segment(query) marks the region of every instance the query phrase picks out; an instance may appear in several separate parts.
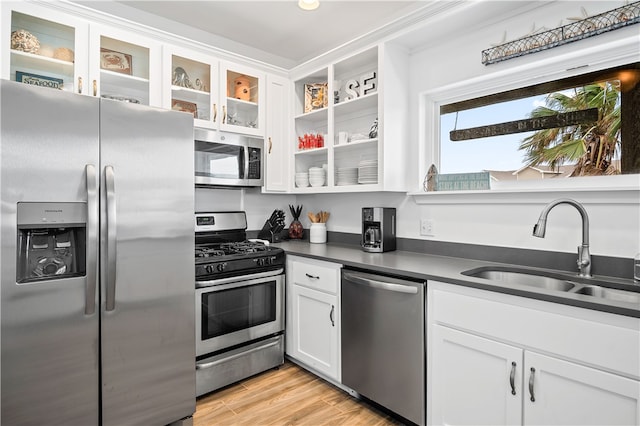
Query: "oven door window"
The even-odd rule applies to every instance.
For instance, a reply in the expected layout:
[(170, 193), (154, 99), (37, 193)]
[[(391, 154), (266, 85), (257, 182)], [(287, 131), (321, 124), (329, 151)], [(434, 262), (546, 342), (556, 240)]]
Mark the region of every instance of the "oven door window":
[(195, 141), (195, 175), (215, 178), (234, 179), (238, 179), (243, 178), (244, 148), (240, 146), (199, 141)]
[(208, 339), (246, 329), (276, 320), (276, 281), (262, 283), (223, 290), (209, 292), (202, 294), (202, 340)]

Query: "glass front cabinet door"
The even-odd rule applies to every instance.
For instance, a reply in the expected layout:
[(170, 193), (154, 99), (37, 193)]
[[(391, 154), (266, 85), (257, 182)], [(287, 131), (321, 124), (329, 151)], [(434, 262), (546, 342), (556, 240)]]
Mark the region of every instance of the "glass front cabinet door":
[(19, 82), (83, 94), (89, 94), (87, 58), (88, 49), (85, 44), (88, 34), (88, 23), (54, 11), (46, 10), (32, 4), (22, 2), (2, 5), (2, 44), (10, 49), (2, 48), (2, 78)]
[(226, 62), (221, 62), (220, 83), (221, 91), (220, 95), (222, 107), (222, 120), (220, 124), (221, 130), (260, 136), (264, 136), (265, 122), (265, 110), (264, 106), (265, 98), (265, 79), (264, 74), (252, 69)]
[(191, 113), (194, 117), (194, 126), (199, 127), (217, 130), (222, 116), (217, 99), (217, 92), (218, 62), (216, 58), (206, 55), (177, 48), (171, 48), (165, 45), (164, 54), (165, 73), (163, 87), (165, 87), (163, 103), (165, 108)]
[(159, 107), (162, 105), (160, 84), (162, 59), (160, 45), (144, 37), (119, 30), (96, 25), (90, 28), (91, 37), (90, 48), (90, 90), (92, 95), (110, 99)]

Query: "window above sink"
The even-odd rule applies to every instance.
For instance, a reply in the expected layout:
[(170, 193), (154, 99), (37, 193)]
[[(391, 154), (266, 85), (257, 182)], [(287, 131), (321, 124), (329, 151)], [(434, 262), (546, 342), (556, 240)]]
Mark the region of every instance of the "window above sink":
[[(637, 47), (638, 39), (635, 35), (612, 42), (605, 43), (582, 50), (575, 50), (567, 54), (535, 62), (520, 61), (520, 65), (507, 68), (498, 68), (479, 77), (430, 90), (419, 95), (420, 110), (419, 149), (418, 155), (419, 163), (413, 195), (418, 204), (428, 204), (437, 199), (465, 203), (467, 199), (483, 203), (528, 201), (531, 194), (541, 194), (542, 199), (550, 193), (565, 193), (569, 196), (579, 193), (595, 199), (597, 203), (604, 200), (637, 203), (637, 196), (628, 196), (640, 190), (640, 174), (608, 176), (595, 176), (503, 182), (498, 185), (492, 184), (492, 190), (470, 191), (424, 192), (423, 183), (430, 165), (435, 164), (438, 168), (443, 152), (440, 142), (442, 130), (440, 122), (441, 107), (501, 93), (517, 91), (526, 87), (546, 85), (551, 82), (582, 76), (629, 64), (636, 69), (640, 56)], [(510, 121), (499, 117), (485, 124), (493, 124)], [(480, 139), (470, 143), (481, 144), (488, 142)], [(445, 168), (444, 173), (450, 173)]]

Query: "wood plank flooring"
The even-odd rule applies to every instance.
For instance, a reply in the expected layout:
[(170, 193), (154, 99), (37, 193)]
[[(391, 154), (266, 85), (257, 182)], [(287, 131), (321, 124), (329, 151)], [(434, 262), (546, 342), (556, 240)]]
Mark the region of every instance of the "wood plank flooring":
[(271, 370), (201, 397), (197, 400), (196, 411), (193, 418), (195, 426), (226, 425), (363, 425), (369, 426), (400, 425), (399, 422), (368, 404), (354, 398), (347, 393), (288, 361), (278, 369)]

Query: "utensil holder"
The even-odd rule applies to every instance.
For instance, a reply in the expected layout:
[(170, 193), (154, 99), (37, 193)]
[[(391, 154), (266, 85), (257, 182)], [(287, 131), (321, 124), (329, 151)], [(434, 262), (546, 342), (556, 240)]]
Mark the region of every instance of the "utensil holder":
[(327, 239), (327, 229), (325, 223), (311, 223), (310, 227), (310, 231), (309, 238), (310, 243), (326, 243)]

